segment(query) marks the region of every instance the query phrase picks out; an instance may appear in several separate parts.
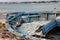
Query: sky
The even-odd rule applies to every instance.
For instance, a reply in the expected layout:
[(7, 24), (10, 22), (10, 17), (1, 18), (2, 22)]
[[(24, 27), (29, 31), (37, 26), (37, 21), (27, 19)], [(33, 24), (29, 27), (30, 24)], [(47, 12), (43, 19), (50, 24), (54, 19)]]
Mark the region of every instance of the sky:
[(0, 0), (0, 2), (21, 2), (32, 1), (55, 1), (53, 0)]

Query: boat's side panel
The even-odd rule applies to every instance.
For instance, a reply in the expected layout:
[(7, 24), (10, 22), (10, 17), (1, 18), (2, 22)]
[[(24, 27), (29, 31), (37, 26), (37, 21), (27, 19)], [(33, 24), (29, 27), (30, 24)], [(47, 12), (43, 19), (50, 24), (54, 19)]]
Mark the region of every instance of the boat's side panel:
[(55, 27), (56, 27), (56, 23), (55, 22), (57, 21), (53, 20), (42, 28), (44, 29), (42, 30), (44, 35), (45, 35), (51, 30)]
[(56, 22), (57, 27), (60, 27), (60, 19), (57, 19)]

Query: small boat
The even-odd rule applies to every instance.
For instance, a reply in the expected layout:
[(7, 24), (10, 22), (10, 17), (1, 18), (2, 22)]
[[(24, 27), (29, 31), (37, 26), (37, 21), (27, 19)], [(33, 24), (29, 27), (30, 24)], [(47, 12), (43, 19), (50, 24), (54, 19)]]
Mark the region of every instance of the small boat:
[(60, 15), (59, 13), (43, 13), (39, 12), (35, 13), (37, 12), (33, 13), (35, 12), (28, 13), (20, 12), (16, 12), (18, 13), (13, 13), (7, 14), (6, 19), (7, 20), (6, 23), (6, 28), (11, 32), (16, 35), (20, 36), (31, 37), (35, 36), (36, 37), (45, 37), (48, 33), (48, 32), (57, 26), (59, 27), (60, 25), (60, 19), (57, 19)]

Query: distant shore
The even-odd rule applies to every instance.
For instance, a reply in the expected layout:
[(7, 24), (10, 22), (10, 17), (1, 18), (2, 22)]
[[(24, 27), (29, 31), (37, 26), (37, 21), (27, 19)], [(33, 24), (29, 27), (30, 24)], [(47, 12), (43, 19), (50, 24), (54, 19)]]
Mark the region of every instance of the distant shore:
[(34, 1), (30, 2), (0, 2), (0, 4), (15, 4), (26, 3), (56, 3), (60, 2), (60, 1)]

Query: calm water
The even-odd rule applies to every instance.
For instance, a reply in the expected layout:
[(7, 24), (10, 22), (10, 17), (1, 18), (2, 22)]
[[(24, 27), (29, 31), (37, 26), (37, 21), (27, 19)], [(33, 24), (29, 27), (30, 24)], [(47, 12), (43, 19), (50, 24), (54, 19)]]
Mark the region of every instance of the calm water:
[[(1, 16), (2, 18), (1, 13), (6, 12), (6, 13), (15, 12), (36, 12), (43, 11), (41, 12), (46, 11), (53, 11), (60, 10), (59, 6), (60, 8), (60, 3), (45, 3), (37, 4), (39, 3), (35, 4), (0, 4), (0, 18)], [(56, 8), (56, 10), (53, 9)]]
[(7, 13), (12, 12), (16, 12), (17, 11), (22, 12), (26, 11), (24, 12), (28, 12), (35, 11), (33, 12), (40, 11), (53, 11), (55, 7), (56, 8), (58, 8), (55, 10), (60, 10), (59, 6), (60, 8), (60, 3), (44, 3), (46, 4), (42, 3), (40, 4), (36, 3), (38, 4), (0, 4), (0, 12), (9, 12)]

